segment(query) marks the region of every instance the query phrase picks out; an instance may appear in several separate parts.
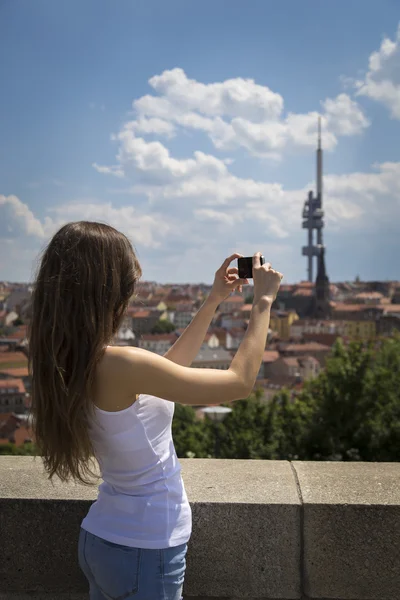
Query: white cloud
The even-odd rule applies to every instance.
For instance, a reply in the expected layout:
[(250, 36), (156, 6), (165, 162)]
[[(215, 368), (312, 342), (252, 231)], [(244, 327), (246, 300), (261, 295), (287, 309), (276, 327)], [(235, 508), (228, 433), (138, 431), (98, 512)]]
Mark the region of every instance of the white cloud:
[(394, 41), (387, 37), (384, 38), (379, 49), (371, 54), (369, 58), (369, 68), (364, 78), (354, 83), (357, 89), (357, 95), (362, 96), (366, 96), (376, 101), (381, 103), (388, 108), (392, 117), (396, 119), (400, 119), (400, 25), (396, 33)]
[(172, 137), (175, 131), (175, 128), (173, 124), (165, 120), (158, 118), (152, 118), (140, 117), (137, 121), (133, 121), (125, 125), (126, 128), (132, 128), (133, 132), (144, 134), (156, 134), (165, 136)]
[(248, 120), (261, 121), (279, 118), (283, 109), (283, 98), (278, 94), (273, 92), (266, 86), (257, 85), (252, 79), (235, 78), (219, 83), (204, 84), (195, 80), (187, 78), (185, 72), (179, 68), (165, 71), (160, 75), (156, 75), (149, 80), (150, 86), (169, 101), (171, 105), (182, 111), (189, 111), (194, 110), (209, 116), (220, 116), (241, 117)]
[[(188, 78), (182, 69), (176, 68), (150, 78), (149, 83), (157, 95), (146, 95), (132, 102), (137, 119), (128, 124), (132, 130), (139, 134), (154, 133), (171, 137), (177, 133), (176, 128), (201, 131), (208, 135), (217, 150), (226, 151), (243, 148), (252, 155), (275, 160), (280, 158), (285, 150), (294, 147), (310, 147), (316, 144), (318, 112), (314, 112), (284, 115), (284, 101), (281, 95), (262, 85), (256, 84), (253, 80), (238, 78), (207, 84)], [(369, 124), (359, 105), (346, 94), (342, 93), (334, 99), (327, 98), (322, 104), (321, 114), (324, 128), (324, 147), (329, 150), (337, 145), (337, 136), (360, 134)]]
[(47, 223), (43, 224), (37, 219), (27, 205), (22, 202), (17, 196), (13, 195), (5, 196), (0, 194), (0, 209), (3, 209), (4, 213), (4, 219), (1, 220), (4, 224), (7, 223), (7, 230), (14, 238), (15, 233), (24, 234), (41, 238), (45, 237), (45, 228)]
[(149, 248), (158, 248), (167, 234), (171, 231), (171, 227), (160, 214), (155, 211), (150, 215), (130, 205), (117, 207), (113, 206), (110, 202), (104, 203), (91, 200), (67, 203), (49, 210), (51, 217), (52, 227), (54, 231), (67, 222), (72, 221), (84, 220), (105, 222), (122, 231), (133, 239), (135, 244)]
[(1, 231), (1, 238), (8, 239), (23, 238), (27, 235), (42, 241), (50, 238), (65, 222), (83, 220), (106, 222), (116, 227), (134, 239), (137, 244), (149, 248), (158, 248), (167, 234), (173, 231), (173, 223), (169, 224), (162, 215), (155, 211), (149, 214), (131, 206), (114, 207), (111, 203), (102, 203), (89, 200), (72, 202), (48, 209), (48, 213), (43, 220), (38, 219), (29, 208), (27, 204), (23, 203), (18, 197), (0, 195), (0, 210), (4, 211), (1, 221), (5, 229)]
[(327, 128), (338, 135), (349, 136), (360, 133), (364, 128), (368, 127), (370, 123), (362, 111), (359, 105), (346, 94), (341, 92), (335, 99), (326, 99), (323, 103), (325, 113)]

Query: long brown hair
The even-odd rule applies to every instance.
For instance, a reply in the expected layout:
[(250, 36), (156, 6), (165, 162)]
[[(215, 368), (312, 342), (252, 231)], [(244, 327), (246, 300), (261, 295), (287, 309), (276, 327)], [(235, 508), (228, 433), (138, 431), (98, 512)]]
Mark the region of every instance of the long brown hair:
[(50, 480), (56, 474), (62, 481), (75, 480), (89, 485), (95, 474), (92, 468), (93, 450), (88, 431), (88, 419), (94, 409), (92, 395), (96, 367), (120, 326), (141, 273), (141, 269), (132, 246), (127, 237), (109, 225), (95, 222), (81, 221), (66, 224), (57, 232), (43, 252), (33, 288), (32, 316), (29, 328), (29, 370), (32, 377), (32, 413), (34, 438)]

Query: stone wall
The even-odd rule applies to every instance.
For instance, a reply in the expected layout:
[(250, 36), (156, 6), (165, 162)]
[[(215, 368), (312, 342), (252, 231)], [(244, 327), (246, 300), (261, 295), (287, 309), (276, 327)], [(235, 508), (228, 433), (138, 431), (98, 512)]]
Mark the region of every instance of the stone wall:
[[(193, 536), (190, 544), (184, 600), (239, 599), (314, 600), (400, 600), (400, 463), (332, 463), (193, 459), (182, 461), (184, 479), (193, 512)], [(0, 600), (81, 600), (88, 598), (86, 582), (77, 565), (77, 541), (80, 523), (96, 495), (96, 489), (74, 484), (51, 483), (45, 478), (39, 458), (0, 456)]]

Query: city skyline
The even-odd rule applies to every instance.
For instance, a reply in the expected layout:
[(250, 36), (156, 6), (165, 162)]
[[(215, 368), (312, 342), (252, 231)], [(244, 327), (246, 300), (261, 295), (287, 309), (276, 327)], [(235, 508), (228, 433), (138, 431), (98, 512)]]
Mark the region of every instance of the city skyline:
[[(68, 220), (104, 220), (127, 234), (138, 251), (145, 280), (163, 283), (210, 282), (223, 259), (235, 250), (249, 256), (259, 249), (284, 274), (286, 284), (307, 279), (306, 259), (300, 255), (307, 234), (302, 228), (302, 211), (309, 189), (315, 190), (315, 156), (318, 114), (322, 121), (326, 266), (330, 281), (399, 279), (400, 160), (397, 146), (400, 124), (400, 36), (398, 25), (400, 16), (391, 2), (365, 2), (360, 15), (351, 4), (342, 12), (327, 4), (317, 7), (309, 1), (300, 8), (288, 0), (272, 8), (257, 0), (249, 7), (234, 1), (228, 12), (206, 0), (200, 7), (173, 0), (167, 6), (152, 2), (91, 2), (81, 6), (74, 0), (61, 8), (41, 0), (19, 12), (16, 4), (8, 3), (0, 7), (0, 50), (7, 58), (0, 66), (0, 81), (8, 92), (0, 98), (3, 156), (0, 165), (0, 281), (31, 281), (40, 252), (58, 227)], [(357, 15), (361, 26), (355, 30), (352, 24)]]

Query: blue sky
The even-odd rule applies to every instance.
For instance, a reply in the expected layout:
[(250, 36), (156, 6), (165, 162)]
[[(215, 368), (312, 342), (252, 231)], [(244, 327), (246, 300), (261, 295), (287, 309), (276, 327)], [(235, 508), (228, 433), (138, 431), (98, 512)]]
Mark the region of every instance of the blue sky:
[(331, 280), (353, 279), (357, 274), (366, 279), (400, 278), (399, 260), (400, 174), (400, 39), (398, 32), (400, 5), (396, 0), (335, 2), (311, 0), (270, 2), (266, 0), (195, 2), (187, 0), (95, 0), (56, 2), (49, 0), (0, 0), (0, 134), (0, 280), (26, 281), (32, 278), (38, 255), (57, 228), (67, 221), (84, 219), (106, 221), (125, 232), (136, 246), (146, 279), (162, 281), (210, 281), (220, 262), (234, 250), (249, 255), (260, 249), (291, 283), (306, 278), (306, 260), (300, 254), (307, 234), (301, 229), (301, 209), (308, 189), (314, 186), (317, 113), (323, 121), (327, 265)]

